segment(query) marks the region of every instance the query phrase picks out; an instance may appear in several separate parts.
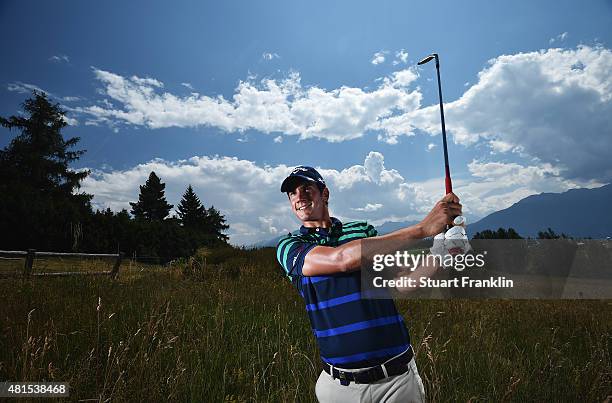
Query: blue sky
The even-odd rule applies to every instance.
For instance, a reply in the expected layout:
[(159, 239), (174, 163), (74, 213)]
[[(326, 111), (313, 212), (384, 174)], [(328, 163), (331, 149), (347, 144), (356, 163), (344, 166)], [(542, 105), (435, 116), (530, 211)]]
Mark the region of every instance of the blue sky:
[[(332, 213), (343, 219), (365, 218), (374, 223), (419, 219), (443, 193), (444, 183), (434, 64), (416, 68), (416, 61), (433, 51), (440, 53), (451, 166), (456, 189), (472, 221), (532, 194), (609, 184), (612, 174), (608, 156), (612, 150), (611, 51), (612, 3), (604, 1), (472, 2), (251, 2), (51, 2), (16, 1), (0, 3), (0, 28), (4, 62), (0, 66), (0, 116), (15, 115), (33, 87), (46, 91), (68, 111), (69, 123), (65, 135), (81, 137), (80, 146), (88, 151), (75, 166), (93, 170), (82, 189), (94, 194), (95, 207), (121, 209), (137, 198), (138, 187), (154, 169), (167, 184), (169, 201), (175, 205), (190, 182), (205, 204), (219, 208), (229, 220), (231, 241), (239, 245), (273, 237), (298, 226), (277, 188), (292, 165), (305, 164), (319, 167), (330, 183)], [(14, 133), (0, 130), (0, 146), (6, 145)]]

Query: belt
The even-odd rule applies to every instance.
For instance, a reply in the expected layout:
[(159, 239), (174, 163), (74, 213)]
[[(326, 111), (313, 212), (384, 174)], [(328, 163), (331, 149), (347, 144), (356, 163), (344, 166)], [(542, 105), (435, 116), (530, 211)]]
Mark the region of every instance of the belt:
[(411, 345), (407, 351), (396, 357), (386, 363), (362, 371), (354, 372), (350, 372), (341, 370), (322, 360), (323, 367), (324, 371), (331, 375), (335, 379), (340, 379), (341, 384), (346, 386), (351, 382), (366, 384), (373, 383), (385, 378), (406, 373), (409, 368), (407, 364), (413, 359), (414, 354)]

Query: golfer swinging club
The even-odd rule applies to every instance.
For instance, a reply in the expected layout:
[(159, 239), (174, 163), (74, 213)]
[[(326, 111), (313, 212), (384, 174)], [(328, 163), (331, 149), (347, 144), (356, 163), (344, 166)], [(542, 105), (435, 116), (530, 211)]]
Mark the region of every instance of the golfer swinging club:
[[(277, 259), (305, 301), (313, 333), (317, 339), (324, 371), (319, 376), (315, 390), (319, 402), (422, 402), (425, 398), (423, 383), (418, 373), (408, 331), (392, 299), (362, 299), (360, 269), (363, 238), (376, 237), (377, 233), (373, 226), (364, 221), (341, 222), (329, 214), (328, 204), (330, 192), (321, 176), (314, 168), (299, 165), (281, 184), (281, 192), (287, 193), (292, 211), (302, 223), (300, 230), (281, 239), (277, 247)], [(441, 233), (463, 211), (456, 194), (448, 192), (419, 224), (378, 237), (380, 240), (406, 243)]]

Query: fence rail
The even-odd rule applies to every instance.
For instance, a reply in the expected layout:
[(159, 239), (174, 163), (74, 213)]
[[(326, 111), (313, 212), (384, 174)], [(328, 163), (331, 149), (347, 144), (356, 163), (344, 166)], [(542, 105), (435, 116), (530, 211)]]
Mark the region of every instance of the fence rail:
[[(95, 254), (75, 253), (53, 252), (40, 252), (33, 249), (29, 249), (26, 251), (10, 251), (0, 250), (0, 255), (6, 255), (21, 256), (25, 257), (25, 261), (22, 274), (24, 278), (35, 277), (56, 277), (78, 275), (108, 275), (115, 280), (118, 276), (120, 267), (124, 254), (123, 253), (113, 254)], [(34, 261), (37, 256), (42, 257), (96, 257), (115, 258), (115, 262), (112, 269), (108, 271), (88, 272), (58, 272), (32, 273), (32, 269)], [(18, 258), (4, 258), (7, 259), (20, 259)]]

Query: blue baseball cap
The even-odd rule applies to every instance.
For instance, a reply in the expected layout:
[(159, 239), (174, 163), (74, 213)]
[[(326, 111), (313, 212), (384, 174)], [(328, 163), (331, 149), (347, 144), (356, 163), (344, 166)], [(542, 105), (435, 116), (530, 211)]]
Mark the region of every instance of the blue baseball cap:
[(298, 182), (306, 180), (307, 181), (315, 182), (321, 191), (326, 186), (325, 182), (322, 177), (317, 170), (311, 167), (305, 166), (299, 166), (294, 168), (287, 178), (282, 182), (281, 188), (281, 192), (285, 193), (294, 190)]

